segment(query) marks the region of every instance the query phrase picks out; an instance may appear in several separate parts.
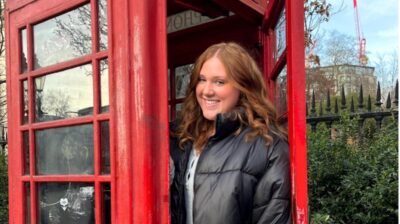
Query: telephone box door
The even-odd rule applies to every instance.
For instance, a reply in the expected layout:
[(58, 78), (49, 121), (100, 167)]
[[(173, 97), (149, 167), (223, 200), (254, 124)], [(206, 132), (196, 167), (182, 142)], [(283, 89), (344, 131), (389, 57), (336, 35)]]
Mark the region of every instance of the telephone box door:
[(168, 223), (168, 129), (166, 61), (166, 5), (166, 1), (92, 0), (9, 0), (6, 11), (8, 112), (9, 136), (9, 199), (10, 223), (78, 223), (82, 224), (119, 223)]

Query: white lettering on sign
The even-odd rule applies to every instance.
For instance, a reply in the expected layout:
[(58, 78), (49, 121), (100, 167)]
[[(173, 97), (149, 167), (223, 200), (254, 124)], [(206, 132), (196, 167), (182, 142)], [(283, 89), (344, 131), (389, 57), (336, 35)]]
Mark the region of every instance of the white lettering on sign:
[(219, 17), (213, 19), (206, 16), (202, 16), (200, 13), (190, 10), (176, 14), (172, 15), (167, 18), (167, 32), (170, 33), (174, 32), (188, 28), (202, 24), (212, 21), (218, 20), (219, 19), (224, 18), (223, 16)]

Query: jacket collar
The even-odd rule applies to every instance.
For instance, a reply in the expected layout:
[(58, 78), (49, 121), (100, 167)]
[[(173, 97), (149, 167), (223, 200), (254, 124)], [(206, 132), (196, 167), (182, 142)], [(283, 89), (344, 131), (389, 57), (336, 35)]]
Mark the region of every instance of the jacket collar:
[(245, 114), (244, 109), (240, 108), (230, 112), (222, 114), (217, 114), (215, 126), (215, 134), (209, 139), (214, 141), (222, 139), (236, 131), (241, 125), (241, 123), (238, 117), (240, 116), (244, 116)]

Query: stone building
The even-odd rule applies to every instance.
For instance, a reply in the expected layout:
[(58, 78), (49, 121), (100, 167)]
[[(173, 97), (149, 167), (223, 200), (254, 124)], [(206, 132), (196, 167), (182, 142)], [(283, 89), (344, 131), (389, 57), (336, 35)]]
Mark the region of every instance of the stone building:
[(338, 65), (321, 67), (311, 68), (306, 70), (307, 80), (307, 98), (311, 97), (313, 89), (317, 99), (325, 98), (328, 88), (331, 96), (340, 96), (340, 91), (342, 86), (344, 86), (345, 94), (358, 94), (361, 84), (363, 87), (364, 98), (371, 94), (371, 97), (376, 95), (377, 83), (377, 79), (374, 75), (374, 67), (355, 65), (344, 64), (342, 65)]

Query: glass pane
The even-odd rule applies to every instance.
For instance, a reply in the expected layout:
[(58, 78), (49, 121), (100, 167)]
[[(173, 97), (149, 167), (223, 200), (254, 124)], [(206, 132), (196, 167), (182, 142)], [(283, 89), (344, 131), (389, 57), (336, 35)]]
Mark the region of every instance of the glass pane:
[(30, 184), (31, 183), (27, 182), (25, 184), (24, 182), (25, 194), (25, 224), (30, 224), (31, 222), (31, 205)]
[(44, 224), (95, 224), (94, 211), (94, 187), (92, 183), (37, 183), (38, 203), (37, 202), (38, 214), (39, 223)]
[(277, 24), (275, 28), (275, 32), (276, 50), (274, 54), (274, 59), (277, 61), (285, 49), (286, 47), (286, 23), (285, 10), (282, 10)]
[(26, 29), (22, 29), (20, 32), (21, 39), (21, 45), (22, 49), (21, 56), (20, 73), (25, 73), (27, 70), (27, 51), (28, 53), (27, 46), (27, 34)]
[(80, 116), (91, 115), (93, 110), (93, 91), (92, 68), (91, 64), (78, 67), (60, 72), (40, 77), (34, 80), (36, 92), (35, 121), (46, 121), (62, 119)]
[(109, 122), (107, 121), (103, 121), (105, 122), (101, 122), (100, 129), (101, 127), (101, 136), (100, 140), (101, 146), (101, 174), (110, 174), (110, 146), (109, 127)]
[(28, 81), (26, 80), (24, 80), (22, 85), (23, 85), (23, 103), (23, 113), (22, 122), (23, 124), (27, 124), (29, 119), (28, 118), (29, 111), (28, 102)]
[(23, 145), (24, 165), (24, 175), (29, 175), (30, 173), (30, 162), (29, 145), (29, 133), (28, 131), (24, 131), (22, 135), (23, 139)]
[(175, 72), (175, 81), (176, 95), (176, 99), (183, 98), (184, 98), (186, 94), (186, 90), (188, 86), (190, 79), (191, 72), (192, 68), (192, 64), (188, 64), (190, 65), (179, 66), (181, 67), (176, 67)]
[(87, 125), (72, 126), (70, 127), (56, 128), (41, 130), (35, 132), (36, 148), (36, 170), (38, 175), (63, 174), (94, 174), (93, 145), (93, 124), (85, 124)]
[(101, 78), (100, 76), (101, 82), (101, 100), (100, 104), (101, 106), (100, 111), (103, 112), (108, 112), (109, 110), (109, 81), (108, 64), (108, 60), (106, 59), (100, 61), (100, 72)]
[(108, 31), (107, 12), (107, 0), (99, 0), (98, 4), (99, 18), (99, 32), (100, 46), (100, 50), (107, 50), (108, 46), (108, 35), (107, 37)]
[(91, 39), (92, 41), (91, 32), (91, 13), (89, 4), (88, 4), (71, 11), (33, 26), (34, 46), (34, 67), (35, 69), (51, 65), (65, 61), (91, 53)]
[(278, 115), (280, 115), (286, 112), (287, 112), (287, 69), (286, 64), (285, 66), (282, 70), (278, 76), (276, 81), (275, 96), (275, 102), (278, 113)]
[(102, 210), (103, 218), (102, 223), (105, 224), (111, 224), (111, 188), (109, 183), (105, 183), (103, 184), (102, 185)]
[(176, 110), (175, 117), (179, 117), (180, 115), (180, 113), (182, 109), (183, 104), (182, 103), (180, 104), (176, 104)]

